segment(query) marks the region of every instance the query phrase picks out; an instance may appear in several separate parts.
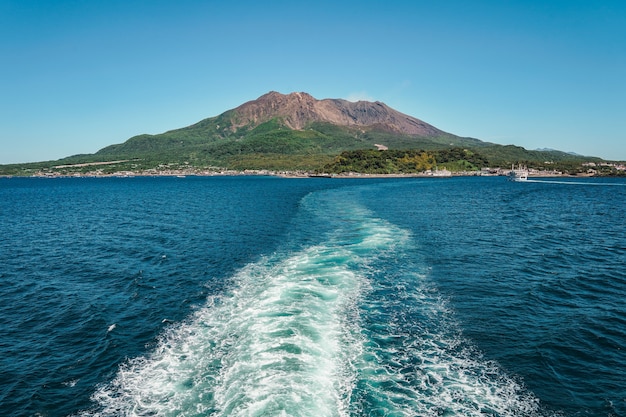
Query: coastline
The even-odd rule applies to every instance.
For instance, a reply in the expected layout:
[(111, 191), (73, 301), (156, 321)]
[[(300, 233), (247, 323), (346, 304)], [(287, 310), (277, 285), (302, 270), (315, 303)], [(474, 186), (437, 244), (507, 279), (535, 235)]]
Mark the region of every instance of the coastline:
[[(305, 169), (285, 170), (259, 169), (232, 169), (216, 166), (195, 167), (187, 162), (183, 164), (161, 164), (156, 167), (142, 169), (132, 160), (115, 160), (117, 161), (98, 162), (58, 165), (44, 167), (40, 166), (28, 169), (24, 167), (21, 171), (10, 171), (0, 174), (0, 178), (22, 177), (51, 178), (90, 177), (88, 178), (133, 177), (137, 176), (146, 177), (226, 176), (272, 176), (284, 178), (446, 178), (454, 176), (509, 176), (513, 171), (514, 167), (508, 168), (497, 167), (491, 168), (486, 167), (472, 171), (449, 171), (445, 168), (409, 173), (392, 173), (388, 174), (378, 173), (353, 172), (331, 173)], [(626, 173), (626, 163), (607, 163), (602, 164), (586, 163), (582, 165), (583, 169), (575, 173), (559, 171), (555, 169), (540, 169), (530, 168), (526, 170), (528, 177), (538, 178), (547, 177), (572, 178), (603, 177), (623, 177)], [(609, 171), (598, 167), (609, 167)]]
[[(335, 179), (363, 179), (406, 178), (435, 178), (501, 176), (507, 176), (511, 170), (496, 169), (488, 172), (482, 171), (462, 171), (458, 172), (442, 171), (415, 173), (374, 174), (370, 173), (349, 172), (337, 174), (323, 173), (317, 173), (309, 171), (284, 171), (262, 170), (249, 170), (205, 169), (185, 168), (187, 169), (161, 170), (154, 169), (139, 171), (118, 171), (110, 173), (105, 173), (99, 170), (86, 172), (46, 172), (40, 171), (27, 176), (11, 175), (0, 175), (0, 178), (45, 178), (49, 179), (60, 178), (121, 178), (144, 177), (172, 177), (183, 178), (187, 177), (240, 176), (271, 176), (288, 179), (320, 178)], [(557, 177), (562, 178), (573, 178), (594, 177), (590, 174), (572, 175), (554, 171), (531, 171), (528, 177), (539, 178)]]

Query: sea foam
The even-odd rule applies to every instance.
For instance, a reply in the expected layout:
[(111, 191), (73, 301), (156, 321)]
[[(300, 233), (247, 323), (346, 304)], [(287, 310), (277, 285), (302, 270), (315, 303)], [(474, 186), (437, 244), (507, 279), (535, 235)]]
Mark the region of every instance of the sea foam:
[[(327, 192), (322, 199), (308, 199), (308, 207), (318, 216), (333, 214), (330, 226), (321, 243), (267, 257), (247, 266), (234, 276), (228, 290), (222, 294), (209, 297), (206, 304), (184, 322), (170, 327), (150, 354), (129, 361), (121, 367), (113, 381), (97, 390), (92, 397), (96, 405), (85, 415), (116, 416), (162, 415), (167, 416), (252, 416), (455, 415), (470, 416), (489, 415), (512, 416), (538, 414), (538, 404), (519, 384), (499, 370), (496, 364), (486, 361), (463, 339), (443, 298), (428, 280), (427, 271), (419, 262), (408, 232), (374, 217), (362, 207), (345, 199), (331, 200)], [(376, 266), (396, 264), (393, 270)]]

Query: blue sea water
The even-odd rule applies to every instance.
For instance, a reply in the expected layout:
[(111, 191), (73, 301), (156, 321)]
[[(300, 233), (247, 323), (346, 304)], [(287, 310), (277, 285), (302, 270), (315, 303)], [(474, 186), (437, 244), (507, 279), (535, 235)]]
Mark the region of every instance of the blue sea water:
[(0, 179), (0, 416), (626, 416), (626, 184), (617, 179), (512, 183), (499, 178), (406, 179), (282, 179), (270, 177), (191, 177), (183, 178)]

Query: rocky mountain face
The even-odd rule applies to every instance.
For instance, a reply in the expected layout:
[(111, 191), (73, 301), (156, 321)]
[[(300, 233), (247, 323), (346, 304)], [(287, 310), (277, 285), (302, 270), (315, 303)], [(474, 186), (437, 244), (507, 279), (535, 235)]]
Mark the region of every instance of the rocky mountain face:
[(279, 116), (288, 128), (300, 131), (313, 122), (325, 122), (341, 126), (366, 127), (376, 127), (383, 130), (400, 133), (427, 137), (445, 135), (446, 133), (420, 120), (397, 111), (380, 102), (371, 102), (365, 101), (351, 102), (340, 99), (328, 99), (318, 100), (306, 93), (296, 92), (285, 95), (277, 92), (270, 92), (255, 100), (245, 103), (233, 110), (237, 117), (233, 124), (233, 128), (260, 124)]

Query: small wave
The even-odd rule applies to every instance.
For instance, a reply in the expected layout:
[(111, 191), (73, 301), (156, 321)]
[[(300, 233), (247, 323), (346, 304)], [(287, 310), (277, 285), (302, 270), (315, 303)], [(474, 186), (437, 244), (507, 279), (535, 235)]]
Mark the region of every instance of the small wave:
[(74, 379), (72, 380), (68, 380), (70, 381), (63, 382), (63, 385), (69, 387), (74, 387), (78, 383), (79, 379)]

